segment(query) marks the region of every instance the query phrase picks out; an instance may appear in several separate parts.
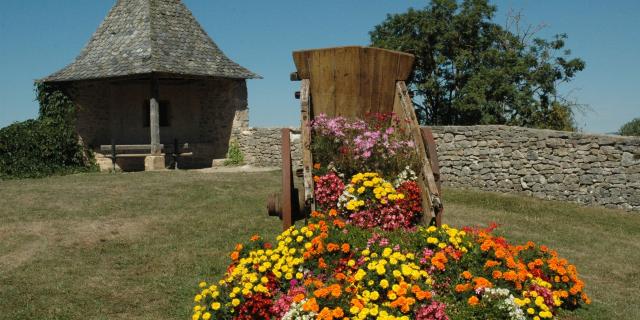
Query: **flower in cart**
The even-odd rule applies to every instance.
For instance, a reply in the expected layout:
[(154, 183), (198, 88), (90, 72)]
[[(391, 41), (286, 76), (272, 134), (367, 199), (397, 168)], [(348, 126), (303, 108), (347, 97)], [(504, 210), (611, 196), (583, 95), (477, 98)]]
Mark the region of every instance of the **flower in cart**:
[(311, 148), (315, 160), (321, 163), (333, 163), (338, 171), (351, 175), (361, 170), (375, 171), (395, 176), (407, 166), (416, 167), (417, 163), (415, 146), (411, 138), (405, 131), (398, 127), (399, 120), (391, 113), (383, 114), (370, 114), (363, 120), (340, 117), (329, 117), (324, 114), (317, 115), (311, 123), (312, 135)]
[(406, 182), (411, 181), (415, 181), (419, 180), (415, 172), (408, 166), (406, 166), (397, 176), (394, 180), (393, 183), (394, 187), (398, 188), (400, 185)]
[(352, 177), (350, 183), (346, 186), (344, 191), (338, 200), (338, 207), (351, 212), (356, 212), (366, 206), (373, 204), (380, 204), (385, 205), (391, 202), (404, 199), (405, 195), (396, 191), (392, 184), (380, 177), (377, 173), (370, 172), (356, 174)]
[(314, 192), (316, 203), (319, 207), (319, 208), (328, 210), (337, 208), (339, 198), (343, 192), (344, 188), (344, 184), (338, 175), (335, 172), (331, 171), (325, 175), (321, 176), (314, 180), (315, 184)]

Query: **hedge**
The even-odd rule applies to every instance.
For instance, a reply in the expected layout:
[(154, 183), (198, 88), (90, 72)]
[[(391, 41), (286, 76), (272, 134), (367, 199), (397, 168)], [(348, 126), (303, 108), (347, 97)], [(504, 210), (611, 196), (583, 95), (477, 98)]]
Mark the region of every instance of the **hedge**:
[(37, 97), (40, 104), (40, 113), (38, 118), (12, 124), (0, 130), (0, 179), (23, 178), (28, 178), (93, 170), (95, 166), (92, 154), (81, 145), (75, 129), (76, 109), (74, 104), (63, 92), (51, 87), (37, 83), (36, 88)]

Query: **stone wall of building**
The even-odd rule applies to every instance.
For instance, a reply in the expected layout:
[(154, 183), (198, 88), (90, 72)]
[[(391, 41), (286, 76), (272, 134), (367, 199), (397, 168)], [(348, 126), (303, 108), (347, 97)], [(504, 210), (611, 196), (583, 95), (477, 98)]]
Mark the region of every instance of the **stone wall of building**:
[[(520, 193), (540, 198), (575, 202), (588, 205), (594, 205), (640, 211), (640, 138), (587, 134), (504, 126), (446, 126), (432, 128), (436, 139), (442, 176), (445, 185), (511, 193)], [(280, 166), (280, 129), (253, 128), (242, 132), (239, 141), (248, 161), (255, 165)], [(294, 139), (294, 158), (299, 159), (299, 140)]]
[[(175, 138), (180, 144), (189, 143), (193, 156), (184, 158), (181, 162), (183, 168), (195, 168), (210, 167), (213, 159), (224, 158), (227, 152), (230, 138), (234, 132), (240, 132), (248, 127), (247, 85), (244, 80), (222, 79), (163, 80), (159, 82), (160, 108), (167, 108), (168, 124), (160, 126), (160, 144), (173, 144)], [(78, 107), (77, 130), (84, 144), (98, 152), (100, 145), (110, 144), (112, 140), (119, 145), (150, 144), (150, 129), (148, 125), (148, 102), (150, 91), (149, 80), (96, 80), (72, 83), (68, 86), (67, 91)], [(139, 170), (144, 168), (144, 157), (129, 159), (119, 159), (119, 165), (128, 170)], [(172, 160), (167, 157), (167, 164)]]

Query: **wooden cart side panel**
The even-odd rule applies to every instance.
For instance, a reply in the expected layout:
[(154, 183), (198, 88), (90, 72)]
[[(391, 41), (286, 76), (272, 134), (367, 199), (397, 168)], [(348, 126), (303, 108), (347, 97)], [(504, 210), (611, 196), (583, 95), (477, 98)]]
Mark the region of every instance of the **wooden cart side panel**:
[(393, 108), (395, 96), (395, 86), (397, 79), (400, 56), (392, 53), (383, 51), (378, 54), (378, 62), (376, 65), (376, 78), (377, 82), (375, 86), (375, 93), (378, 97), (378, 103), (376, 112), (385, 113), (391, 112)]
[(339, 116), (343, 116), (349, 118), (353, 118), (359, 116), (359, 97), (361, 96), (359, 82), (354, 79), (360, 79), (361, 62), (360, 59), (359, 49), (352, 47), (345, 47), (341, 48), (336, 48), (335, 53), (334, 71), (335, 79), (335, 101), (336, 107), (334, 115)]
[(362, 118), (367, 112), (390, 112), (393, 107), (395, 88), (395, 82), (399, 80), (405, 80), (411, 73), (414, 57), (409, 54), (376, 48), (350, 47), (340, 47), (324, 49), (294, 52), (293, 55), (299, 78), (310, 79), (311, 83), (310, 93), (313, 98), (313, 108), (315, 114), (323, 113), (329, 116), (343, 116), (351, 118)]
[[(427, 154), (429, 158), (434, 178), (441, 198), (442, 195), (442, 179), (441, 181), (439, 162), (437, 155), (437, 147), (432, 131), (430, 127), (422, 127), (421, 130), (423, 140), (427, 148)], [(444, 206), (441, 205), (436, 215), (436, 226), (441, 226), (445, 209)]]
[(359, 52), (360, 59), (359, 84), (360, 99), (359, 104), (362, 113), (365, 114), (373, 112), (374, 104), (377, 104), (377, 95), (374, 100), (375, 86), (373, 70), (376, 62), (375, 52), (366, 48)]
[(309, 63), (311, 72), (310, 75), (311, 94), (314, 100), (314, 111), (318, 114), (324, 113), (331, 116), (335, 115), (336, 108), (335, 101), (335, 91), (336, 85), (334, 68), (335, 70), (335, 50), (323, 50), (312, 52)]
[(301, 102), (301, 137), (302, 149), (303, 171), (304, 197), (304, 202), (311, 205), (311, 210), (315, 210), (314, 194), (313, 167), (313, 159), (311, 149), (311, 125), (312, 113), (310, 97), (310, 81), (304, 78), (301, 82), (300, 98)]
[(409, 120), (407, 128), (415, 144), (419, 162), (421, 167), (420, 178), (420, 186), (423, 191), (423, 204), (424, 216), (437, 217), (437, 212), (440, 208), (441, 202), (439, 189), (434, 178), (431, 164), (427, 155), (426, 149), (419, 124), (416, 117), (414, 108), (406, 87), (405, 81), (398, 81), (396, 87), (396, 97), (394, 105), (394, 110), (403, 118)]
[(294, 63), (296, 67), (297, 72), (300, 79), (310, 79), (311, 68), (310, 65), (312, 58), (313, 51), (307, 50), (309, 51), (293, 51), (293, 57)]

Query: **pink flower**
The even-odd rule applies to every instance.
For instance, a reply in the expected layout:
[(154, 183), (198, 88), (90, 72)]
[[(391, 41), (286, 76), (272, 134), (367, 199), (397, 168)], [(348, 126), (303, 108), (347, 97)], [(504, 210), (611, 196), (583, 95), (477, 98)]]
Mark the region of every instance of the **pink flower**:
[(344, 190), (345, 186), (341, 179), (334, 172), (330, 172), (325, 175), (320, 177), (316, 182), (314, 191), (316, 200), (316, 204), (322, 209), (328, 210), (337, 208), (338, 199)]
[(415, 317), (416, 320), (449, 320), (449, 318), (446, 314), (446, 306), (444, 303), (436, 301), (432, 301), (431, 304), (422, 307), (416, 312)]

